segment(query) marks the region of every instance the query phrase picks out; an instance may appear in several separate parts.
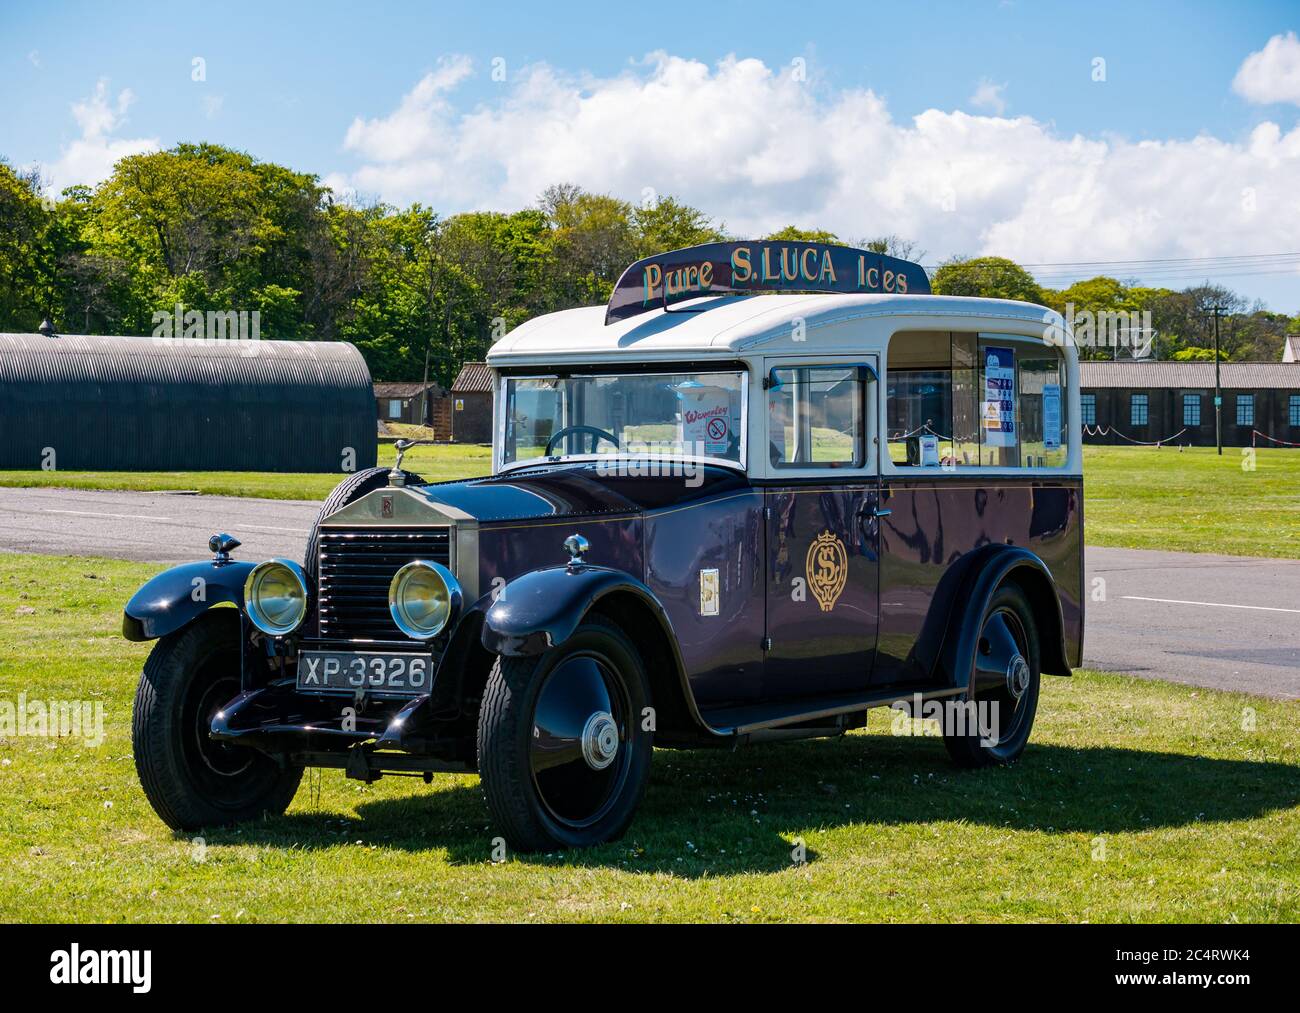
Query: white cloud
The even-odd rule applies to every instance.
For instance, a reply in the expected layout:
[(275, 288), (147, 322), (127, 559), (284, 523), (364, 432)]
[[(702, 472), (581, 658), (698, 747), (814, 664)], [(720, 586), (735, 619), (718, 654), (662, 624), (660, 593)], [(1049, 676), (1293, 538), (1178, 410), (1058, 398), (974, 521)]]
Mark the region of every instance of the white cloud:
[(397, 110), (387, 117), (372, 120), (354, 119), (344, 139), (345, 148), (361, 153), (366, 157), (390, 164), (417, 157), (423, 152), (437, 150), (451, 120), (453, 110), (444, 95), (471, 74), (472, 64), (468, 57), (456, 56), (441, 60), (437, 69), (426, 74), (402, 100)]
[(60, 158), (48, 167), (47, 174), (55, 195), (65, 187), (76, 184), (95, 185), (110, 175), (115, 162), (126, 156), (159, 148), (158, 138), (119, 138), (111, 136), (126, 123), (128, 109), (134, 101), (134, 95), (129, 88), (119, 92), (115, 99), (110, 96), (107, 79), (101, 78), (90, 96), (72, 105), (72, 113), (81, 130), (81, 137), (64, 146)]
[(125, 121), (127, 111), (135, 99), (133, 92), (128, 88), (118, 93), (115, 102), (111, 102), (108, 92), (108, 80), (102, 77), (96, 84), (95, 92), (87, 98), (72, 105), (72, 112), (86, 138), (97, 138), (114, 130)]
[(42, 62), (40, 54), (38, 50), (32, 50), (27, 54), (27, 58), (31, 65), (37, 69), (41, 69), (42, 65)]
[(970, 105), (978, 109), (986, 109), (1000, 116), (1006, 111), (1007, 103), (1003, 94), (1006, 87), (1005, 83), (997, 84), (985, 78), (980, 80), (975, 91), (969, 99)]
[(1300, 105), (1300, 40), (1293, 31), (1273, 36), (1262, 50), (1250, 54), (1242, 63), (1233, 81), (1233, 89), (1249, 101), (1264, 104), (1285, 102)]
[(510, 210), (530, 205), (547, 184), (566, 181), (636, 202), (645, 189), (676, 195), (724, 221), (734, 234), (759, 235), (787, 224), (831, 229), (847, 240), (893, 232), (915, 240), (932, 255), (998, 253), (1029, 263), (1220, 255), (1292, 250), (1300, 227), (1300, 126), (1287, 133), (1268, 121), (1243, 140), (1197, 139), (1133, 142), (1114, 137), (1060, 136), (1050, 125), (1025, 116), (1010, 118), (931, 109), (907, 121), (894, 121), (883, 98), (868, 90), (827, 91), (753, 59), (727, 58), (712, 66), (660, 53), (609, 79), (567, 75), (541, 64), (519, 71), (499, 97), (467, 111), (456, 110), (453, 92), (472, 72), (468, 60), (452, 60), (421, 80), (390, 115), (354, 121), (344, 143), (361, 161), (355, 171), (330, 177), (335, 184), (402, 204), (417, 199), (446, 211), (480, 208)]

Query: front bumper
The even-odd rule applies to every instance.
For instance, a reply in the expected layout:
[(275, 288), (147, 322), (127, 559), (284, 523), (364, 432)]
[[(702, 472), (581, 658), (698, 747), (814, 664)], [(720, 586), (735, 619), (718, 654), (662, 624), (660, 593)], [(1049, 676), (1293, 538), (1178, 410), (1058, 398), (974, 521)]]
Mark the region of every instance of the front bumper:
[[(448, 709), (438, 686), (451, 678), (447, 655), (433, 654), (433, 676), (428, 693), (400, 697), (337, 691), (300, 691), (296, 681), (296, 653), (282, 658), (284, 677), (273, 678), (263, 686), (245, 689), (213, 715), (209, 735), (216, 741), (255, 749), (288, 764), (340, 768), (364, 780), (374, 780), (382, 773), (414, 774), (475, 769), (463, 735), (456, 735), (458, 711)], [(325, 647), (331, 650), (356, 649), (359, 645), (336, 642), (302, 641), (301, 647)]]

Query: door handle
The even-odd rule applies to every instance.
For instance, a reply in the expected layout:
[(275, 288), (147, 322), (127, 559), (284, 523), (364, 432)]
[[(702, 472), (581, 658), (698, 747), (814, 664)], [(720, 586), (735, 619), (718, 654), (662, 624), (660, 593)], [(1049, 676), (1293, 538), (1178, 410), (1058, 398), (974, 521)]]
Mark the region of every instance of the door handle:
[(889, 509), (881, 509), (878, 504), (868, 505), (864, 503), (857, 512), (857, 523), (863, 539), (869, 544), (879, 537), (880, 527), (880, 518), (889, 516), (893, 511)]

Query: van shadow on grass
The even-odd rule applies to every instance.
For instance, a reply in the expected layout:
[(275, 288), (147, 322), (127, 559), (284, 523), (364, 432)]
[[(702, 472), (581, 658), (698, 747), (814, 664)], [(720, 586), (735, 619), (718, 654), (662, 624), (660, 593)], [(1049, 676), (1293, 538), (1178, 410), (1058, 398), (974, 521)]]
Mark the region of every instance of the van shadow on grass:
[[(617, 868), (632, 872), (668, 872), (688, 878), (786, 870), (803, 834), (849, 825), (901, 825), (951, 821), (1046, 833), (1113, 834), (1253, 818), (1300, 804), (1300, 776), (1295, 765), (1120, 749), (1031, 745), (1015, 766), (966, 772), (953, 767), (938, 740), (872, 736), (753, 747), (739, 752), (657, 750), (648, 794), (624, 839), (598, 848), (541, 855), (510, 854), (511, 860), (550, 865)], [(209, 835), (209, 843), (250, 843), (306, 849), (335, 847), (356, 842), (416, 852), (443, 850), (454, 865), (489, 862), (495, 836), (476, 782), (444, 790), (360, 803), (355, 816), (302, 812)]]

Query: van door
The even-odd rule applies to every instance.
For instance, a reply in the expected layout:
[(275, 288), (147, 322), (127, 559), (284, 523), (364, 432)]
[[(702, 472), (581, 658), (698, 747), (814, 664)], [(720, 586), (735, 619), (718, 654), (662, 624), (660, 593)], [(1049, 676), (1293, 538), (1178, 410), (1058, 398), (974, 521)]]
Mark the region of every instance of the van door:
[(879, 621), (879, 495), (874, 426), (876, 397), (875, 360), (860, 357), (778, 358), (765, 360), (764, 403), (767, 441), (755, 451), (769, 455), (765, 488), (766, 648), (763, 683), (765, 698), (772, 699), (854, 692), (866, 689), (871, 679)]

